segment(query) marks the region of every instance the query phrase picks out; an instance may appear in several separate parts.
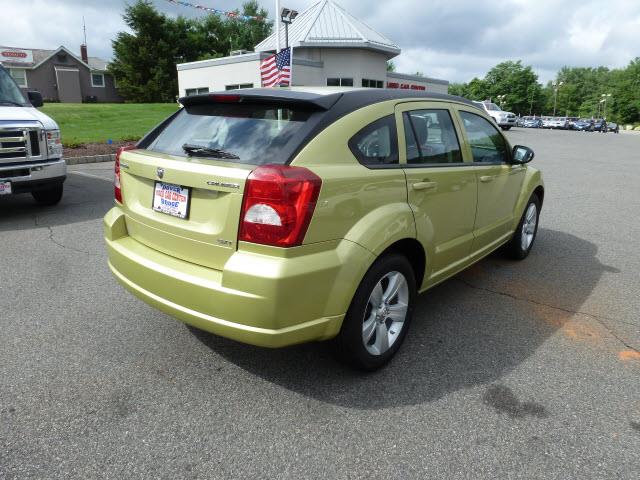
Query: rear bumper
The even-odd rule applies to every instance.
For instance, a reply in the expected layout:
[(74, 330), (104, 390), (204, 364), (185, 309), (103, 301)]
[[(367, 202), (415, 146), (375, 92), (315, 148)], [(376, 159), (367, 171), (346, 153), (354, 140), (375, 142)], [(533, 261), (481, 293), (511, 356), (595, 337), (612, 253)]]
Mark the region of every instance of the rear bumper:
[(215, 270), (181, 260), (149, 248), (128, 235), (124, 215), (118, 206), (105, 215), (104, 226), (110, 268), (117, 279), (125, 288), (150, 305), (186, 323), (221, 336), (249, 344), (273, 348), (311, 341), (329, 339), (339, 332), (346, 311), (357, 286), (372, 260), (371, 253), (356, 244), (348, 241), (328, 242), (324, 245), (296, 247), (303, 250), (289, 249), (274, 249), (284, 256), (268, 255), (258, 251), (237, 250), (229, 259), (223, 270)]

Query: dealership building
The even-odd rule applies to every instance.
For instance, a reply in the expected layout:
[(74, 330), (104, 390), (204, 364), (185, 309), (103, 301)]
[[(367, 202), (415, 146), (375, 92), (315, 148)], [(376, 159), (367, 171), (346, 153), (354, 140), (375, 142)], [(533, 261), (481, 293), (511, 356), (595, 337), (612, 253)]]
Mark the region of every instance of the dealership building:
[[(288, 45), (293, 47), (292, 86), (337, 86), (426, 90), (435, 93), (447, 93), (449, 81), (424, 76), (399, 73), (387, 71), (387, 62), (401, 53), (400, 47), (347, 12), (332, 0), (322, 0), (300, 13), (288, 27), (288, 32), (280, 28), (280, 45), (284, 47), (288, 36)], [(215, 91), (260, 87), (261, 83), (259, 66), (261, 61), (275, 53), (277, 46), (276, 32), (257, 45), (254, 52), (238, 52), (228, 57), (178, 64), (179, 96), (186, 96)]]
[(89, 57), (86, 45), (81, 45), (79, 57), (63, 46), (55, 50), (31, 49), (0, 46), (0, 62), (9, 72), (23, 92), (34, 90), (41, 93), (45, 101), (62, 102), (118, 102), (123, 101), (117, 91), (114, 79), (107, 71), (108, 62), (97, 57)]

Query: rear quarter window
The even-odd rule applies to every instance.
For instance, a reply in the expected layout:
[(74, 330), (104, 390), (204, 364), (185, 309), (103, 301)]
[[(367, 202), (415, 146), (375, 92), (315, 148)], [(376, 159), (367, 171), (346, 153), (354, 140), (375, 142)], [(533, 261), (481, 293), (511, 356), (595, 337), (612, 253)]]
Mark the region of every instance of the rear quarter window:
[(314, 112), (302, 109), (279, 106), (243, 103), (239, 104), (220, 104), (212, 103), (192, 105), (183, 108), (157, 135), (145, 148), (148, 150), (177, 156), (188, 157), (187, 152), (183, 149), (183, 145), (194, 145), (224, 152), (228, 158), (210, 157), (219, 160), (225, 160), (241, 163), (260, 165), (269, 163), (284, 164), (288, 159), (287, 152), (291, 151), (299, 141), (301, 131)]
[(348, 144), (351, 151), (360, 163), (371, 168), (382, 168), (386, 166), (398, 165), (399, 161), (396, 124), (394, 115), (389, 115), (373, 122), (364, 127), (349, 140)]

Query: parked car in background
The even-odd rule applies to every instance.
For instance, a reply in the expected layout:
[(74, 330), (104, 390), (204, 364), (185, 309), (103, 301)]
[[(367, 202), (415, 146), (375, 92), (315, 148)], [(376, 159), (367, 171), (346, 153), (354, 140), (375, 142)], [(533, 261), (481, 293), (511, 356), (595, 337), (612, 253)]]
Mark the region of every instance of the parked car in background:
[(498, 125), (504, 130), (509, 130), (511, 127), (516, 126), (516, 115), (511, 112), (503, 111), (499, 106), (494, 103), (487, 101), (480, 102), (475, 101), (473, 103), (486, 112), (489, 116), (493, 118), (497, 125)]
[(62, 157), (63, 151), (59, 128), (55, 121), (35, 108), (42, 105), (42, 97), (40, 93), (31, 91), (27, 94), (29, 100), (25, 99), (21, 91), (14, 80), (0, 64), (0, 195), (31, 193), (36, 202), (43, 205), (54, 205), (61, 200), (63, 193), (63, 183), (66, 177), (66, 164)]
[(578, 131), (592, 131), (592, 127), (593, 125), (592, 120), (583, 118), (578, 120), (573, 123), (573, 128), (571, 129)]
[(561, 129), (566, 130), (568, 127), (568, 121), (566, 117), (554, 117), (549, 120), (548, 124), (548, 128), (555, 129)]
[(246, 89), (180, 98), (184, 108), (150, 132), (131, 150), (119, 149), (115, 164), (115, 205), (103, 219), (110, 270), (125, 288), (155, 307), (195, 327), (242, 342), (273, 348), (310, 341), (333, 339), (338, 355), (357, 368), (371, 370), (381, 367), (397, 352), (407, 333), (418, 295), (503, 246), (512, 258), (525, 259), (533, 246), (545, 192), (540, 171), (528, 165), (534, 153), (525, 146), (512, 146), (488, 115), (471, 103), (457, 97), (406, 90), (293, 88), (287, 89)]
[(619, 133), (619, 126), (617, 123), (613, 122), (608, 122), (607, 125), (607, 130), (614, 133)]
[(567, 128), (569, 129), (573, 129), (573, 127), (576, 121), (580, 120), (579, 119), (578, 117), (567, 117)]
[(607, 128), (607, 124), (605, 120), (603, 119), (594, 119), (591, 131), (606, 132)]
[(523, 122), (523, 127), (528, 128), (542, 128), (543, 124), (541, 118), (527, 117), (526, 116)]
[(553, 119), (553, 117), (545, 116), (542, 117), (542, 127), (545, 128), (551, 128), (550, 125), (550, 123)]

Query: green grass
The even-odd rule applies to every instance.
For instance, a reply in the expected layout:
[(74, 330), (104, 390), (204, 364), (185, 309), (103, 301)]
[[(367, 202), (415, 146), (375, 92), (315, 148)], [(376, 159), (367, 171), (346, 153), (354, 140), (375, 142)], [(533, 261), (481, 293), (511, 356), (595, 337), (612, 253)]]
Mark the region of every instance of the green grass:
[(105, 143), (110, 139), (114, 141), (132, 141), (137, 140), (177, 109), (178, 104), (80, 104), (46, 103), (40, 110), (54, 119), (61, 128), (62, 141), (66, 145), (89, 143)]

